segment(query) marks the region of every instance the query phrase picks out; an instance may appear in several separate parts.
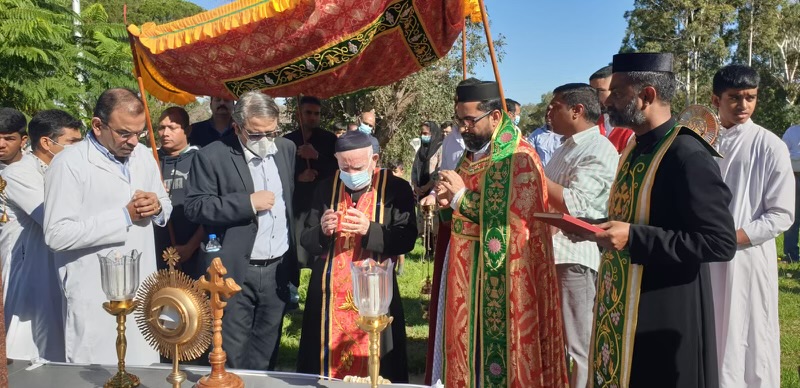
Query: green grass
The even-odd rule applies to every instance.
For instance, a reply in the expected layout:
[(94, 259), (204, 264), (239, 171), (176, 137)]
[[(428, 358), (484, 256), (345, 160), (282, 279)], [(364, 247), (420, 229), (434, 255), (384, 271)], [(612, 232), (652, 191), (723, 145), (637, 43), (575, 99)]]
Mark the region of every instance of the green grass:
[[(780, 262), (779, 271), (779, 312), (781, 331), (781, 386), (788, 388), (800, 388), (800, 312), (800, 264), (789, 265)], [(418, 244), (406, 258), (404, 272), (398, 279), (406, 317), (408, 344), (409, 371), (412, 375), (412, 381), (420, 382), (420, 375), (424, 375), (425, 359), (427, 350), (428, 322), (422, 319), (422, 311), (420, 305), (420, 288), (427, 274), (427, 265), (420, 262), (422, 247)], [(310, 270), (302, 270), (300, 294), (301, 300), (301, 309), (285, 317), (279, 359), (278, 370), (295, 371), (301, 329), (302, 309), (310, 274)], [(783, 240), (780, 236), (777, 241), (779, 254), (783, 249)]]

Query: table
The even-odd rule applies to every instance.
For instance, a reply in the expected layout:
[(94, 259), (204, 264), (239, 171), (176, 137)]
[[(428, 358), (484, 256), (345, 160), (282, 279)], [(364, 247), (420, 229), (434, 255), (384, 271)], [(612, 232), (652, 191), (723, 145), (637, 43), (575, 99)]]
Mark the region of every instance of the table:
[[(96, 387), (101, 387), (117, 370), (116, 366), (111, 366), (53, 363), (31, 365), (29, 361), (9, 360), (9, 388), (38, 388), (57, 387), (61, 388)], [(243, 379), (246, 387), (295, 388), (365, 388), (368, 384), (348, 383), (336, 380), (327, 380), (318, 376), (284, 372), (270, 372), (231, 370)], [(134, 374), (140, 378), (142, 388), (153, 387), (172, 387), (165, 379), (171, 372), (171, 365), (163, 364), (155, 364), (147, 367), (127, 367), (127, 371)], [(180, 368), (187, 374), (187, 380), (182, 386), (186, 388), (192, 387), (195, 382), (210, 371), (209, 367), (187, 365)], [(425, 388), (424, 386), (407, 384), (392, 384), (391, 388)]]

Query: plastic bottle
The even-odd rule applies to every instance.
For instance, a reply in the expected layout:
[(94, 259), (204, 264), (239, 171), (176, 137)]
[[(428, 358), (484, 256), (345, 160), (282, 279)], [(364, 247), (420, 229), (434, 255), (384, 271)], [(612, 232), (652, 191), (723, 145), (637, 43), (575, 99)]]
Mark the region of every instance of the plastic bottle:
[(220, 242), (217, 238), (216, 234), (210, 234), (209, 236), (209, 240), (205, 247), (205, 251), (208, 252), (216, 252), (220, 251), (222, 247)]

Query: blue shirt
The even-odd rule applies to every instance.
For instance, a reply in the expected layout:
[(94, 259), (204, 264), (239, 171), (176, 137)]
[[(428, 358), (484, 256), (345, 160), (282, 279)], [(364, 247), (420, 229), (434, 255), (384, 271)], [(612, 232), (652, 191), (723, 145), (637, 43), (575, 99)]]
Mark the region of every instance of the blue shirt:
[(276, 201), (270, 210), (257, 212), (258, 224), (258, 231), (250, 258), (256, 260), (271, 259), (279, 257), (286, 253), (289, 248), (288, 222), (286, 214), (286, 204), (283, 198), (283, 191), (279, 173), (274, 158), (274, 152), (277, 152), (277, 148), (273, 148), (273, 152), (262, 159), (243, 146), (244, 155), (253, 181), (255, 191), (267, 190), (273, 193)]
[(562, 142), (561, 143), (562, 136), (555, 133), (548, 129), (546, 125), (535, 130), (529, 135), (528, 140), (534, 147), (541, 160), (543, 166), (547, 164), (555, 151), (561, 146)]

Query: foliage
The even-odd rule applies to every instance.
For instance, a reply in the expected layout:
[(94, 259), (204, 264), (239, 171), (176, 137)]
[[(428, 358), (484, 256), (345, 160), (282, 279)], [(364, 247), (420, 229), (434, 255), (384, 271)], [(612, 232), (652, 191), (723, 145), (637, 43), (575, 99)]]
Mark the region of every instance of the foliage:
[[(133, 74), (132, 62), (127, 33), (122, 21), (122, 0), (83, 1), (81, 15), (75, 15), (68, 0), (0, 0), (0, 71), (0, 106), (15, 107), (30, 116), (43, 109), (60, 108), (86, 120), (91, 115), (96, 98), (103, 90), (113, 87), (138, 88)], [(138, 18), (163, 22), (169, 19), (189, 16), (203, 10), (185, 0), (145, 0), (132, 2), (128, 5)]]
[(536, 129), (545, 125), (545, 117), (548, 106), (553, 97), (553, 92), (547, 92), (541, 96), (539, 103), (522, 105), (521, 110), (521, 118), (519, 126), (523, 133), (527, 135), (534, 131)]
[(672, 107), (677, 113), (687, 104), (710, 104), (712, 76), (719, 68), (729, 63), (749, 64), (761, 72), (762, 82), (759, 93), (759, 106), (754, 116), (755, 120), (779, 134), (800, 118), (800, 4), (795, 0), (635, 0), (633, 10), (624, 13), (629, 25), (620, 51), (645, 51), (672, 52), (675, 56), (675, 71), (681, 87)]

